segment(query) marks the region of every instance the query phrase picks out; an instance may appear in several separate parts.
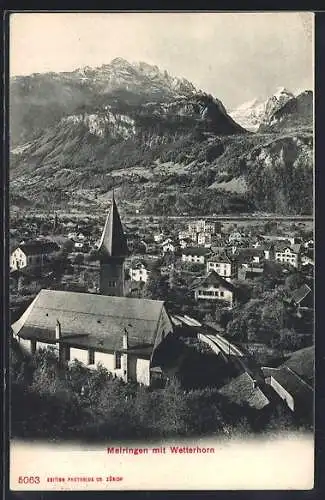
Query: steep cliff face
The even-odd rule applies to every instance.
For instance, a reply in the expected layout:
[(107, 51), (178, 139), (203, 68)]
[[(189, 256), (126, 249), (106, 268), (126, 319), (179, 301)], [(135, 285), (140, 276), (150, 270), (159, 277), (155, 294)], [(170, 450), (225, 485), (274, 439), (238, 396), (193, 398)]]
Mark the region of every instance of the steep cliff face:
[(298, 134), (296, 135), (277, 138), (271, 142), (255, 148), (246, 156), (247, 176), (248, 188), (255, 201), (257, 209), (266, 210), (286, 214), (312, 213), (313, 187), (313, 140), (310, 134)]
[(297, 96), (290, 99), (281, 107), (275, 110), (270, 116), (267, 122), (261, 124), (260, 131), (278, 131), (278, 132), (289, 129), (306, 128), (311, 129), (313, 124), (313, 95), (312, 91), (305, 91)]

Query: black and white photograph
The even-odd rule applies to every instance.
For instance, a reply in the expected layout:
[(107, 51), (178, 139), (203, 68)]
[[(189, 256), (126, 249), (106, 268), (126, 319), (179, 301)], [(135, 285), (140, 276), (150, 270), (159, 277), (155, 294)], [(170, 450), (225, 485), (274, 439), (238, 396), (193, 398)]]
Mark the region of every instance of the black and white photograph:
[(10, 482), (11, 490), (149, 490), (312, 489), (314, 482), (314, 18), (313, 12), (57, 12), (11, 12), (9, 30), (9, 224)]

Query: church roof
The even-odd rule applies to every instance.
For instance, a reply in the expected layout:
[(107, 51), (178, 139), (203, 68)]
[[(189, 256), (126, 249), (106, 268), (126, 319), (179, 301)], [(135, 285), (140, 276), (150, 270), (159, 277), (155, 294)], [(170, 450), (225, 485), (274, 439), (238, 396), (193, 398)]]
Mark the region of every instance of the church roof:
[(12, 326), (13, 332), (20, 337), (28, 339), (34, 339), (46, 342), (55, 342), (55, 322), (60, 321), (62, 342), (100, 350), (121, 350), (123, 334), (127, 331), (129, 344), (129, 349), (134, 349), (154, 346), (156, 339), (159, 321), (164, 305), (162, 301), (111, 296), (107, 296), (85, 293), (52, 290), (42, 289), (24, 313)]
[(100, 242), (98, 250), (99, 254), (104, 257), (125, 257), (128, 253), (127, 241), (125, 236), (113, 192), (110, 210), (105, 223)]

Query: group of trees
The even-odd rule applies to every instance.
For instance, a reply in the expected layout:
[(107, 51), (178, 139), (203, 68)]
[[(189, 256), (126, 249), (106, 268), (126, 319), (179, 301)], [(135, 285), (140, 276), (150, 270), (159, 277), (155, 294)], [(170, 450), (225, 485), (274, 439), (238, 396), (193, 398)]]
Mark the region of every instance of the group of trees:
[(13, 437), (63, 439), (127, 439), (176, 436), (192, 436), (202, 434), (229, 436), (239, 433), (246, 433), (271, 430), (276, 426), (282, 428), (291, 428), (295, 426), (291, 416), (281, 412), (281, 417), (275, 417), (274, 409), (261, 412), (233, 404), (219, 394), (217, 390), (212, 388), (185, 391), (174, 379), (163, 389), (153, 389), (115, 379), (101, 366), (91, 371), (76, 361), (69, 367), (60, 367), (55, 353), (49, 349), (38, 352), (31, 358), (21, 352), (20, 347), (14, 344), (12, 348), (11, 375), (11, 432)]
[(244, 304), (240, 304), (232, 311), (232, 319), (227, 325), (227, 335), (241, 342), (261, 342), (268, 346), (281, 350), (296, 350), (310, 344), (312, 340), (313, 328), (313, 323), (308, 316), (299, 318), (294, 313), (288, 306), (286, 301), (290, 296), (293, 291), (303, 284), (304, 280), (303, 276), (299, 273), (292, 273), (285, 281), (283, 285), (276, 286), (272, 280), (256, 284), (255, 286), (251, 287), (246, 283), (246, 300)]

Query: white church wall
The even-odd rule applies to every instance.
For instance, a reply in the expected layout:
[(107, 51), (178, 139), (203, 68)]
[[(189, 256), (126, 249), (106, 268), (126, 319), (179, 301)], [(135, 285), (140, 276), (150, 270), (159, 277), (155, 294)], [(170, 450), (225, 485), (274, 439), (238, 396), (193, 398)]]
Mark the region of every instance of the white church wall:
[(147, 360), (138, 358), (136, 364), (136, 366), (137, 382), (145, 385), (148, 386), (150, 385), (150, 360)]

